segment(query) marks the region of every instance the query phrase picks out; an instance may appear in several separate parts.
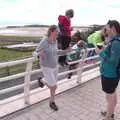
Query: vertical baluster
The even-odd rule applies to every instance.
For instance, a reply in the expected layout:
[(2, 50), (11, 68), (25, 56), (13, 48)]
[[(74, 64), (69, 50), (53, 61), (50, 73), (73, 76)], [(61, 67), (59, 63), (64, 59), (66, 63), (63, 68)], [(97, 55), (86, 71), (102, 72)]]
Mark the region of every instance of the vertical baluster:
[(32, 68), (32, 63), (34, 62), (31, 61), (27, 63), (26, 69), (26, 73), (27, 73), (25, 77), (24, 84), (24, 96), (25, 104), (29, 104), (30, 102), (29, 98), (30, 94), (30, 79)]

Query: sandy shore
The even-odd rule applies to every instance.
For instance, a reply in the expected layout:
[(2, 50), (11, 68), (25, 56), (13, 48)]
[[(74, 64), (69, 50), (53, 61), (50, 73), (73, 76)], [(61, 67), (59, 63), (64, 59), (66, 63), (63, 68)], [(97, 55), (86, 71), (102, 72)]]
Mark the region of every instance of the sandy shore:
[[(49, 27), (20, 27), (18, 28), (0, 28), (0, 35), (11, 35), (26, 36), (44, 36), (45, 35), (48, 28)], [(84, 28), (82, 27), (78, 27), (80, 28), (73, 28), (75, 29), (71, 32), (73, 33), (78, 30), (83, 31), (89, 30), (88, 29), (88, 27)]]
[(46, 27), (21, 27), (19, 28), (1, 28), (0, 31), (0, 35), (12, 35), (25, 36), (23, 35), (28, 36), (44, 36), (48, 28)]

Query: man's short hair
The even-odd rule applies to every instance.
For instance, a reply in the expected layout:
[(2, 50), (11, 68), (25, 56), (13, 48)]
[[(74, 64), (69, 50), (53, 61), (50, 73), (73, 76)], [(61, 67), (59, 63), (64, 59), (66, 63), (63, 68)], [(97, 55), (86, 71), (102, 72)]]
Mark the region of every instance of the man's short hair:
[(70, 17), (71, 19), (74, 15), (74, 13), (73, 9), (70, 9), (66, 11), (65, 14), (65, 15)]

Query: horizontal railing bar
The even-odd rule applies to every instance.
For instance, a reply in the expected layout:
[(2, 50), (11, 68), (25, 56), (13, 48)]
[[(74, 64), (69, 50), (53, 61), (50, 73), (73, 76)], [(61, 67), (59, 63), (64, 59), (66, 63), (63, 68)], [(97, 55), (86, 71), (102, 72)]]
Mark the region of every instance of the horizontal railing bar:
[[(95, 71), (99, 71), (99, 67), (97, 67), (89, 71), (89, 73), (93, 73)], [(86, 76), (84, 75), (88, 74), (88, 71), (86, 71), (82, 73), (82, 76)]]
[(83, 66), (83, 69), (93, 66), (98, 65), (102, 62), (99, 61), (94, 64), (91, 64)]
[[(3, 100), (0, 101), (0, 105), (8, 104), (9, 103), (20, 99), (24, 97), (24, 94), (22, 93), (18, 95), (16, 96), (18, 97), (14, 96), (7, 99)], [(98, 71), (99, 69), (99, 67), (96, 67), (98, 68), (94, 68), (93, 70), (83, 72), (82, 75), (83, 76), (85, 76), (87, 74), (89, 73), (87, 72), (92, 73), (95, 71)], [(33, 93), (38, 93), (43, 91), (48, 88), (46, 87), (41, 89), (37, 88), (40, 89), (36, 92), (33, 92), (33, 90), (31, 90), (30, 95), (35, 94)], [(35, 83), (33, 80), (31, 84)], [(57, 84), (60, 84), (58, 83), (62, 81), (60, 81), (59, 80)], [(36, 81), (37, 81), (37, 80), (36, 79)]]
[(72, 72), (77, 72), (78, 68), (77, 69), (66, 71), (58, 74), (58, 76), (64, 75), (68, 74)]
[(0, 78), (0, 84), (2, 82), (9, 81), (9, 80), (18, 78), (23, 77), (28, 74), (26, 73), (28, 72), (23, 72), (25, 73), (19, 73), (15, 75), (8, 76), (3, 78)]
[[(32, 58), (28, 58), (21, 60), (12, 61), (0, 63), (0, 68), (11, 66), (24, 63), (36, 60), (33, 58), (35, 57), (30, 57)], [(94, 50), (96, 48), (91, 48), (89, 49), (90, 48), (87, 49), (88, 51), (93, 49)]]
[[(23, 84), (13, 87), (1, 90), (0, 93), (0, 94), (4, 94), (11, 91), (19, 89), (24, 87), (24, 84)], [(66, 71), (58, 74), (59, 76), (68, 74), (72, 72), (78, 72), (76, 71), (80, 70), (80, 68), (76, 68), (78, 69), (70, 70)], [(96, 65), (97, 64), (91, 64), (93, 65), (84, 66), (84, 68), (85, 68)], [(98, 65), (100, 62), (97, 62)], [(24, 75), (28, 74), (26, 73), (27, 74), (22, 74)], [(41, 70), (36, 70), (39, 71)], [(31, 83), (30, 82), (30, 84), (31, 84)]]
[(19, 64), (26, 63), (27, 62), (34, 61), (34, 58), (32, 57), (30, 58), (29, 58), (21, 60), (12, 61), (8, 62), (0, 63), (0, 68), (7, 67)]
[[(25, 73), (19, 73), (15, 75), (8, 76), (3, 78), (0, 78), (0, 84), (2, 82), (9, 81), (9, 80), (18, 78), (23, 77), (28, 74), (26, 73), (28, 72), (23, 72)], [(41, 69), (37, 69), (39, 70), (33, 70), (31, 73), (32, 76), (35, 72), (36, 73), (42, 72)]]
[[(85, 60), (89, 60), (97, 58), (99, 58), (99, 55), (94, 55), (96, 56), (89, 57), (84, 59), (85, 62)], [(68, 62), (69, 65), (81, 62), (83, 61), (82, 59), (78, 59), (80, 60), (72, 61), (73, 62)]]
[[(19, 89), (25, 86), (23, 85), (25, 84), (22, 84), (14, 87), (12, 87), (5, 89), (1, 90), (0, 93), (1, 94), (6, 94), (4, 93), (8, 92)], [(76, 71), (80, 70), (80, 68), (77, 68), (73, 70), (69, 70), (58, 74), (58, 76), (64, 75), (68, 74), (72, 72), (78, 72)], [(32, 83), (34, 83), (33, 80)], [(30, 82), (30, 84), (31, 84), (31, 83)]]
[(0, 105), (8, 104), (8, 103), (18, 100), (22, 98), (24, 98), (24, 94), (22, 94), (24, 93), (20, 94), (16, 96), (11, 97), (4, 100), (0, 100)]
[[(21, 84), (16, 86), (8, 88), (7, 88), (0, 90), (0, 94), (3, 94), (13, 91), (20, 89), (24, 87), (24, 84)], [(31, 81), (30, 84), (31, 85), (35, 84), (36, 82), (37, 84), (37, 80), (33, 80), (35, 81)]]
[(13, 91), (20, 89), (24, 87), (24, 84), (21, 84), (16, 86), (8, 88), (7, 88), (0, 90), (0, 94), (3, 94)]
[[(4, 94), (8, 92), (10, 92), (16, 90), (17, 90), (24, 87), (24, 84), (20, 84), (22, 85), (19, 85), (12, 87), (0, 90), (0, 94)], [(68, 74), (72, 72), (76, 72), (78, 70), (76, 69), (74, 70), (70, 70), (65, 72), (61, 74), (60, 72), (59, 75), (59, 76), (62, 75)]]
[(87, 48), (87, 52), (94, 50), (96, 49), (94, 48)]
[(91, 57), (85, 58), (85, 60), (89, 60), (93, 59), (100, 58), (99, 55), (96, 55)]

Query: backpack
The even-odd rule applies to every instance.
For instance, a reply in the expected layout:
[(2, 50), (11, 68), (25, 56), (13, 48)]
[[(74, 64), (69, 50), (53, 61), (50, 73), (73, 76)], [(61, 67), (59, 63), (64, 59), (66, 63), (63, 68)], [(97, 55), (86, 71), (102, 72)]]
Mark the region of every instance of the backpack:
[(76, 44), (72, 46), (72, 50), (75, 52), (72, 53), (67, 55), (68, 62), (69, 61), (74, 61), (79, 59), (80, 58), (80, 54), (81, 50), (80, 49), (77, 45), (78, 44)]
[[(117, 67), (117, 76), (118, 76), (118, 78), (120, 78), (120, 59), (119, 59), (119, 63)], [(115, 40), (120, 42), (120, 37), (116, 37), (116, 38), (114, 38), (113, 40), (111, 40), (111, 43), (112, 43), (112, 41), (114, 41)], [(111, 50), (111, 46), (110, 46), (110, 50)], [(112, 45), (112, 44), (111, 44)]]

